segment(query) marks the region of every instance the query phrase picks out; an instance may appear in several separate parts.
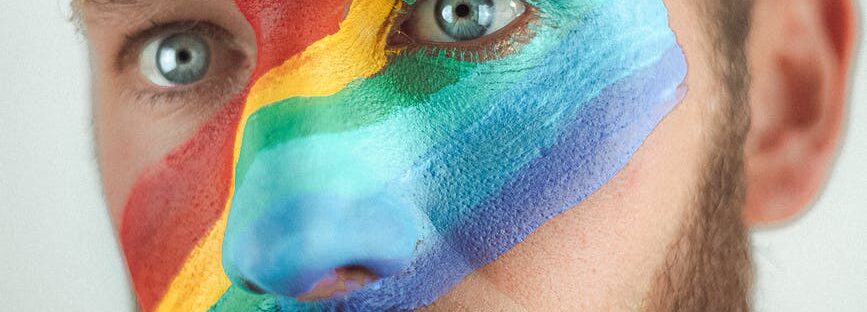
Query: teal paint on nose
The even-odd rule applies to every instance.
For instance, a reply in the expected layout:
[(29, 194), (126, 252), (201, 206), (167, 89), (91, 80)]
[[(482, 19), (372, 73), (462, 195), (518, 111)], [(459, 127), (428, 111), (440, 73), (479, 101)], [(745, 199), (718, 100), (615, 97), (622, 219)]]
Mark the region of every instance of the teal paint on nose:
[(317, 282), (333, 274), (335, 269), (349, 267), (363, 267), (381, 279), (398, 274), (411, 263), (420, 236), (418, 211), (406, 197), (407, 192), (398, 190), (394, 183), (385, 183), (381, 164), (364, 160), (348, 140), (338, 136), (331, 138), (317, 137), (290, 141), (256, 154), (242, 183), (236, 186), (224, 240), (223, 255), (224, 268), (234, 284), (253, 291), (292, 297), (296, 297), (311, 290)]

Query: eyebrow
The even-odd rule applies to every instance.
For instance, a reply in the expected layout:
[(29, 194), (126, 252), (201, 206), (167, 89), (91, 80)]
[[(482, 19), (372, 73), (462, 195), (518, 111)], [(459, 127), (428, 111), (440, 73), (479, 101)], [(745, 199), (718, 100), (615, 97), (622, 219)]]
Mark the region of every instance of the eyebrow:
[(147, 1), (135, 0), (72, 0), (73, 11), (79, 18), (84, 16), (85, 9), (92, 9), (97, 11), (100, 13), (112, 13), (128, 9), (135, 9), (136, 7), (141, 8)]
[(85, 30), (84, 21), (93, 21), (117, 23), (126, 23), (133, 19), (144, 18), (148, 15), (147, 12), (151, 12), (154, 8), (151, 4), (163, 2), (161, 1), (123, 0), (71, 0), (71, 3), (73, 15), (72, 20), (78, 25), (80, 30)]
[(103, 7), (109, 6), (126, 5), (132, 5), (136, 4), (140, 2), (139, 0), (73, 0), (73, 5), (88, 5), (86, 4), (93, 5)]

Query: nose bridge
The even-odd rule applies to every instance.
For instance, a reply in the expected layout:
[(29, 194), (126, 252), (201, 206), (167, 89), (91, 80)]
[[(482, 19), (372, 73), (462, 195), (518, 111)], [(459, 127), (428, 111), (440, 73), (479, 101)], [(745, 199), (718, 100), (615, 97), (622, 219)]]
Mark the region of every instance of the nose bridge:
[[(256, 79), (247, 95), (237, 130), (233, 161), (233, 178), (236, 183), (242, 178), (247, 164), (255, 155), (241, 154), (248, 151), (256, 151), (281, 142), (274, 141), (293, 139), (294, 135), (282, 135), (288, 132), (301, 135), (310, 134), (314, 129), (329, 128), (330, 110), (310, 107), (331, 101), (310, 101), (303, 98), (329, 97), (337, 93), (354, 80), (370, 77), (381, 70), (386, 64), (386, 43), (395, 15), (402, 5), (402, 0), (355, 0), (351, 5), (337, 32), (312, 43), (301, 52), (290, 56), (286, 60), (270, 69)], [(284, 120), (272, 120), (251, 125), (251, 119), (256, 118), (263, 120), (276, 115), (291, 117)], [(260, 46), (269, 47), (268, 41), (282, 39), (268, 37)], [(262, 111), (269, 106), (273, 108), (270, 113)], [(270, 24), (283, 25), (278, 21), (271, 21)], [(316, 114), (304, 114), (315, 110)]]
[(386, 41), (396, 12), (402, 4), (397, 0), (354, 0), (345, 18), (341, 23), (337, 32), (311, 44), (300, 53), (290, 57), (282, 63), (270, 69), (257, 79), (250, 91), (244, 109), (243, 117), (247, 117), (264, 106), (292, 97), (312, 97), (333, 95), (354, 80), (371, 76), (382, 69), (386, 62)]
[(351, 138), (320, 135), (319, 130), (331, 127), (333, 112), (318, 105), (333, 101), (317, 101), (337, 94), (354, 80), (371, 76), (381, 70), (386, 62), (386, 40), (395, 13), (401, 4), (396, 0), (354, 0), (337, 32), (321, 39), (263, 74), (250, 89), (242, 114), (235, 146), (233, 191), (223, 248), (223, 268), (236, 285), (249, 285), (276, 294), (295, 296), (307, 291), (330, 271), (344, 266), (362, 266), (381, 277), (395, 274), (407, 265), (413, 254), (417, 237), (414, 212), (399, 193), (389, 190), (378, 174), (382, 161), (359, 161), (359, 143)]
[(306, 292), (335, 269), (359, 266), (369, 270), (381, 278), (396, 274), (408, 265), (415, 251), (416, 242), (419, 238), (418, 213), (404, 193), (392, 187), (377, 171), (382, 165), (358, 157), (354, 142), (339, 135), (290, 140), (257, 153), (237, 185), (232, 203), (223, 250), (223, 261), (226, 272), (236, 285), (250, 285), (270, 293), (296, 297)]

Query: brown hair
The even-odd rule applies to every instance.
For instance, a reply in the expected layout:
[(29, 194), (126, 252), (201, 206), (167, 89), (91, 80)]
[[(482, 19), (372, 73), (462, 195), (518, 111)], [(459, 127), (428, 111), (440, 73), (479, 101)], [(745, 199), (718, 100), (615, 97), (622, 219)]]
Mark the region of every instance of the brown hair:
[(670, 246), (665, 265), (659, 272), (646, 306), (650, 311), (749, 311), (752, 281), (752, 266), (750, 258), (748, 233), (742, 218), (745, 189), (743, 147), (749, 127), (749, 73), (746, 52), (747, 39), (750, 30), (751, 0), (711, 0), (698, 2), (697, 7), (702, 15), (710, 17), (705, 26), (708, 33), (714, 60), (711, 65), (719, 80), (718, 90), (720, 105), (715, 105), (716, 120), (709, 135), (708, 159), (698, 192), (695, 196), (695, 207), (687, 217), (678, 240)]

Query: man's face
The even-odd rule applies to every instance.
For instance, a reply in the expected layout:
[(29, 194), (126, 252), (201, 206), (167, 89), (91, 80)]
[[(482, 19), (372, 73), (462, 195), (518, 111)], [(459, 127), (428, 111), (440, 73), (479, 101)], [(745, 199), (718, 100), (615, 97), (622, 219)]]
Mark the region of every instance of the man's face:
[(723, 105), (716, 75), (711, 71), (709, 40), (702, 16), (690, 1), (480, 0), (230, 1), (179, 0), (107, 4), (85, 3), (85, 21), (94, 59), (95, 120), (99, 155), (107, 198), (141, 305), (147, 310), (286, 308), (413, 309), (425, 306), (436, 309), (632, 309), (647, 305), (666, 256), (693, 212), (718, 108)]

